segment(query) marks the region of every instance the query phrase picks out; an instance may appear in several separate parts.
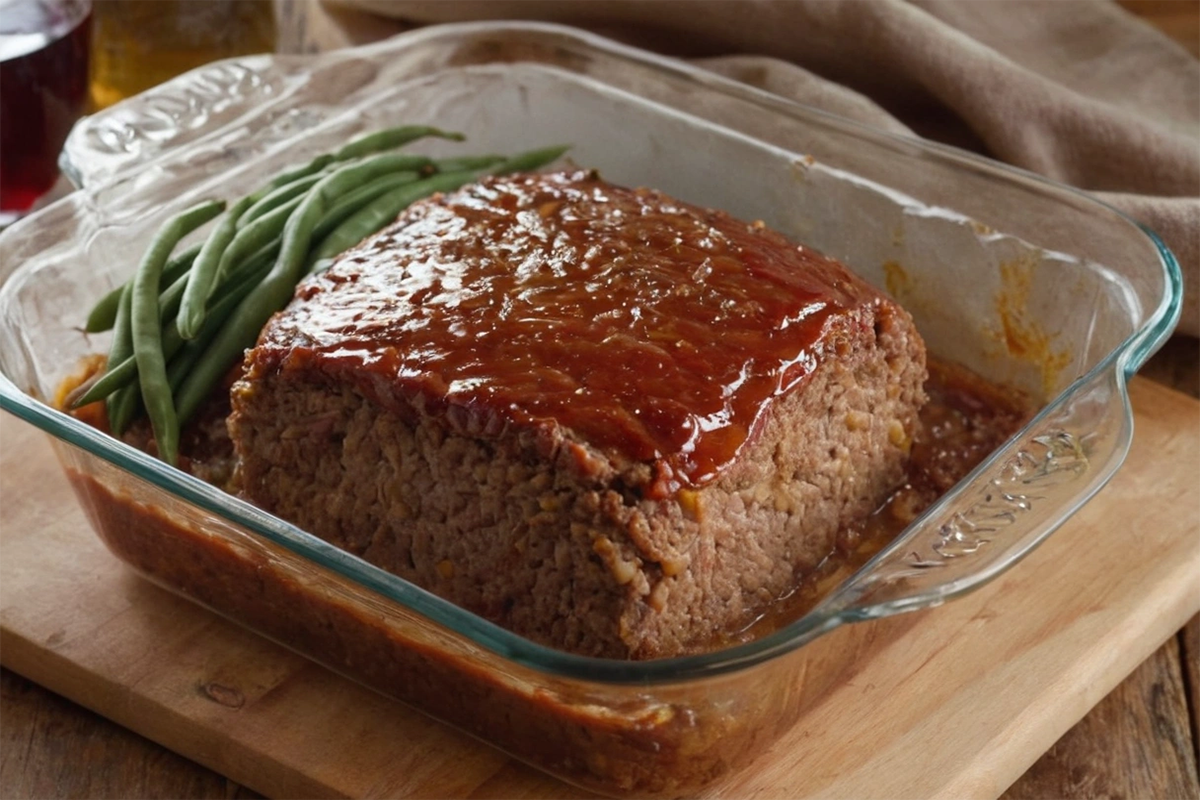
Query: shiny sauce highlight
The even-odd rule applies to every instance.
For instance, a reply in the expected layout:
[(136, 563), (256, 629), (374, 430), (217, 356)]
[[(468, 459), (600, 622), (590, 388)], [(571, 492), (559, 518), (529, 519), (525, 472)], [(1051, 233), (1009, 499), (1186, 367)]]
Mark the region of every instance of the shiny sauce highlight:
[(605, 452), (658, 466), (657, 494), (710, 481), (736, 457), (771, 399), (803, 382), (820, 360), (832, 317), (875, 300), (875, 293), (835, 262), (762, 227), (666, 198), (657, 192), (614, 187), (585, 172), (498, 178), (409, 210), (398, 223), (341, 258), (330, 270), (301, 284), (296, 296), (320, 303), (294, 303), (270, 324), (255, 355), (260, 368), (312, 367), (351, 381), (385, 406), (390, 396), (457, 407), (489, 424), (555, 422)]

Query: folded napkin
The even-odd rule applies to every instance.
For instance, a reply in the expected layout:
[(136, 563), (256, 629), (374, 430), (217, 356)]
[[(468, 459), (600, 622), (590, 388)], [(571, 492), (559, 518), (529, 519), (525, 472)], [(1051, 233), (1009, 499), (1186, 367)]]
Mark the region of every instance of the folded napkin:
[(533, 19), (568, 23), (667, 54), (692, 58), (706, 68), (783, 96), (889, 130), (914, 134), (966, 148), (1089, 191), (1155, 230), (1179, 258), (1185, 277), (1185, 304), (1179, 332), (1200, 335), (1200, 62), (1156, 30), (1106, 0), (978, 0), (971, 2), (948, 0), (563, 0), (338, 0), (342, 4), (404, 21), (406, 25), (482, 19)]

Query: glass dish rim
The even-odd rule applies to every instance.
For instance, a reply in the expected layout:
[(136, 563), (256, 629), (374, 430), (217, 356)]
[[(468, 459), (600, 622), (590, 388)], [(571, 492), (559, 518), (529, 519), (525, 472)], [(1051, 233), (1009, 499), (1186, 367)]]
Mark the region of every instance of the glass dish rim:
[[(278, 546), (414, 612), (506, 660), (554, 677), (602, 683), (675, 683), (739, 671), (790, 652), (842, 624), (935, 605), (962, 592), (947, 594), (925, 593), (896, 608), (885, 602), (866, 608), (831, 608), (824, 602), (804, 616), (759, 639), (702, 654), (646, 661), (628, 661), (576, 655), (535, 643), (339, 549), (239, 499), (132, 448), (26, 394), (0, 372), (0, 407), (55, 437)], [(1182, 273), (1173, 255), (1153, 231), (1088, 193), (1035, 174), (947, 145), (888, 132), (751, 87), (679, 61), (634, 48), (572, 27), (545, 23), (500, 22), (432, 26), (359, 47), (308, 56), (273, 56), (271, 70), (278, 59), (309, 62), (422, 45), (437, 39), (487, 31), (549, 33), (573, 41), (575, 46), (671, 75), (801, 121), (815, 121), (872, 143), (917, 149), (1009, 180), (1032, 182), (1039, 191), (1064, 192), (1121, 217), (1145, 235), (1158, 254), (1165, 289), (1157, 307), (1145, 317), (1144, 323), (1090, 370), (1061, 392), (1013, 437), (1018, 439), (1072, 399), (1081, 386), (1114, 374), (1124, 415), (1132, 415), (1126, 381), (1171, 333), (1182, 309)], [(921, 520), (938, 512), (1005, 454), (1007, 446), (997, 450), (907, 528), (912, 532)], [(908, 541), (904, 532), (841, 584), (850, 584)], [(1129, 433), (1116, 443), (1117, 459), (1096, 490), (1113, 474), (1129, 449)], [(993, 573), (962, 591), (970, 591), (1015, 564), (1028, 549), (1007, 560)], [(56, 206), (58, 202), (13, 227), (22, 228)], [(1074, 498), (1072, 512), (1090, 496)], [(224, 127), (216, 124), (204, 137)], [(1056, 523), (1038, 539), (1050, 535)]]

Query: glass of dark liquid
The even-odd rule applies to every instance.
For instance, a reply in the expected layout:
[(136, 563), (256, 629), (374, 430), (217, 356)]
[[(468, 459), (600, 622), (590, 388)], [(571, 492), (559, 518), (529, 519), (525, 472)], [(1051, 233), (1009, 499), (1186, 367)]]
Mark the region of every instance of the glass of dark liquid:
[(7, 225), (29, 210), (36, 200), (50, 190), (58, 179), (57, 157), (73, 124), (84, 112), (88, 97), (91, 0), (0, 0), (0, 227)]

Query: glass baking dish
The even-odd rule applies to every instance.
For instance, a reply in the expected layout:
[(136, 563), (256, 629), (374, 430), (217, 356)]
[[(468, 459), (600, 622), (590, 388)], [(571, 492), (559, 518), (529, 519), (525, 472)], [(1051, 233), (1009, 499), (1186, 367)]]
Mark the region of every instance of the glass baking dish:
[[(1180, 311), (1181, 277), (1173, 258), (1152, 232), (1074, 190), (954, 149), (881, 133), (656, 56), (561, 26), (489, 23), (432, 27), (366, 47), (305, 57), (261, 56), (211, 64), (82, 121), (69, 138), (61, 163), (82, 189), (0, 234), (0, 406), (45, 430), (96, 530), (114, 553), (149, 578), (576, 785), (605, 793), (674, 796), (698, 792), (748, 764), (835, 682), (848, 679), (875, 628), (847, 623), (940, 605), (1008, 570), (1105, 484), (1128, 451), (1133, 424), (1125, 381), (1168, 335)], [(571, 160), (619, 183), (652, 186), (692, 202), (760, 220), (840, 259), (909, 308), (933, 353), (1035, 396), (1042, 410), (1027, 426), (809, 613), (762, 639), (703, 655), (642, 662), (588, 658), (551, 650), (507, 632), (56, 411), (47, 401), (86, 354), (105, 351), (108, 341), (78, 329), (93, 300), (128, 277), (144, 244), (164, 218), (203, 197), (245, 194), (265, 177), (366, 129), (420, 121), (466, 132), (472, 152), (506, 152), (569, 141)], [(425, 144), (430, 154), (450, 153), (452, 144)], [(908, 618), (936, 626), (937, 614)]]

